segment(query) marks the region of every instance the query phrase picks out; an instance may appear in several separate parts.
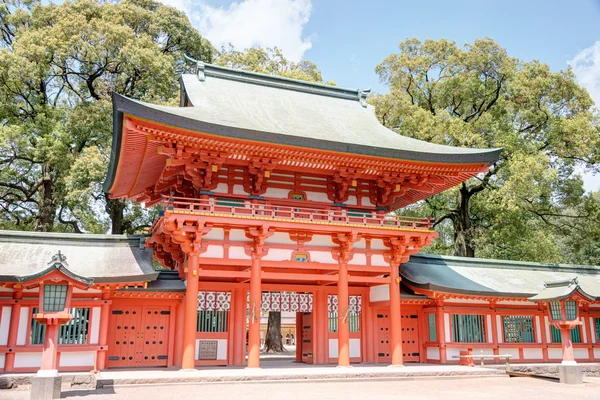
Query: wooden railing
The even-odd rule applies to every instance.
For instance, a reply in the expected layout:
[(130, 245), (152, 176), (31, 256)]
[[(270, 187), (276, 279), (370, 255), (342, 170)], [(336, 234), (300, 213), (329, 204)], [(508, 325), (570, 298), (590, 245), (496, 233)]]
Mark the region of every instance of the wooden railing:
[(431, 229), (432, 219), (385, 214), (381, 212), (365, 210), (330, 209), (320, 209), (305, 207), (281, 205), (265, 203), (253, 203), (248, 201), (217, 199), (213, 198), (201, 199), (193, 199), (173, 197), (165, 197), (163, 201), (164, 210), (176, 212), (197, 212), (215, 214), (223, 214), (252, 217), (264, 219), (284, 219), (292, 221), (312, 221), (318, 223), (328, 222), (329, 223), (354, 225), (359, 224), (369, 227), (395, 227), (399, 229)]

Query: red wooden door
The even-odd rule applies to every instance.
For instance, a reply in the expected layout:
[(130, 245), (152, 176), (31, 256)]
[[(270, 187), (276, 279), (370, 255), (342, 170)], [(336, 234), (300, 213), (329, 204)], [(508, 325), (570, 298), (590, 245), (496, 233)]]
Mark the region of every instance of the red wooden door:
[(390, 326), (389, 309), (381, 309), (376, 312), (377, 328), (377, 358), (378, 362), (391, 362), (391, 355), (390, 332)]
[(401, 316), (402, 328), (402, 340), (403, 362), (420, 362), (419, 357), (420, 353), (419, 342), (418, 317), (416, 313), (406, 314)]
[(302, 313), (302, 336), (300, 345), (302, 346), (302, 362), (307, 363), (313, 363), (313, 317), (312, 313)]
[(167, 352), (168, 330), (170, 312), (169, 308), (161, 307), (144, 307), (143, 314), (143, 322), (140, 337), (142, 345), (138, 358), (138, 365), (149, 366), (167, 366), (168, 355)]

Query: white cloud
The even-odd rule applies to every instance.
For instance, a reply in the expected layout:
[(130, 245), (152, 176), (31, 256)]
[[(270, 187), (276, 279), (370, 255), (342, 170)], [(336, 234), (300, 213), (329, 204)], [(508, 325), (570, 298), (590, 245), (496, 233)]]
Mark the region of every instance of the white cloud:
[(574, 59), (567, 63), (572, 67), (577, 79), (580, 84), (588, 90), (597, 107), (600, 108), (600, 41), (596, 41), (592, 46), (581, 51), (575, 55)]
[(311, 37), (303, 34), (304, 25), (310, 20), (312, 8), (312, 0), (245, 0), (234, 2), (227, 7), (214, 7), (207, 4), (203, 1), (183, 0), (161, 0), (164, 2), (186, 12), (193, 26), (217, 48), (231, 44), (237, 49), (243, 49), (255, 46), (266, 47), (279, 47), (286, 57), (293, 61), (299, 61), (307, 50), (312, 46)]

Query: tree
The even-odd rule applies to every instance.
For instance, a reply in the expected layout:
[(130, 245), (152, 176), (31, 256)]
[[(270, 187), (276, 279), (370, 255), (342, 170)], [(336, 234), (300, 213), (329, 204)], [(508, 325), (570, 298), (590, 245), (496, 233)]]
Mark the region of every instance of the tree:
[[(0, 164), (0, 221), (4, 227), (50, 231), (58, 229), (75, 231), (106, 232), (110, 224), (113, 234), (137, 230), (137, 220), (148, 214), (138, 206), (121, 200), (110, 200), (104, 197), (100, 185), (107, 169), (111, 139), (111, 95), (113, 91), (138, 99), (166, 104), (176, 104), (178, 92), (177, 78), (184, 62), (184, 53), (209, 62), (215, 49), (192, 28), (184, 13), (152, 0), (125, 0), (118, 3), (90, 0), (65, 1), (61, 4), (44, 4), (40, 1), (0, 0)], [(101, 217), (103, 207), (108, 212), (109, 218)]]
[(471, 257), (479, 256), (542, 261), (556, 261), (562, 259), (557, 239), (580, 229), (583, 223), (593, 217), (594, 199), (583, 191), (581, 178), (575, 173), (575, 166), (597, 168), (600, 152), (598, 115), (587, 91), (578, 85), (571, 70), (552, 72), (548, 66), (537, 61), (525, 62), (512, 57), (491, 39), (483, 39), (459, 48), (454, 42), (411, 39), (399, 44), (400, 52), (389, 56), (375, 68), (382, 82), (389, 86), (389, 93), (372, 96), (371, 100), (382, 123), (401, 134), (432, 142), (464, 147), (503, 148), (499, 161), (482, 174), (417, 206), (413, 212), (436, 216), (435, 227), (452, 227), (454, 255)]

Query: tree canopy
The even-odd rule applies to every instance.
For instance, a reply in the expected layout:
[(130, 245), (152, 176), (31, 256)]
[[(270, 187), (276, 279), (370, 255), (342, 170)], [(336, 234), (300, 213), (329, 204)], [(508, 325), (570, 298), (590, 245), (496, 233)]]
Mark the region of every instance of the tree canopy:
[[(398, 52), (387, 57), (376, 69), (382, 82), (389, 86), (389, 93), (372, 96), (371, 100), (382, 123), (401, 134), (428, 141), (456, 146), (491, 148), (504, 148), (499, 160), (483, 174), (411, 208), (411, 213), (435, 216), (437, 229), (441, 230), (441, 239), (433, 247), (434, 251), (464, 256), (539, 261), (579, 261), (572, 252), (574, 238), (578, 237), (580, 246), (590, 241), (582, 239), (598, 236), (599, 208), (598, 197), (585, 193), (581, 176), (576, 171), (576, 167), (597, 169), (600, 158), (600, 131), (599, 116), (587, 91), (577, 84), (572, 70), (553, 72), (548, 66), (537, 61), (526, 62), (509, 56), (506, 51), (491, 39), (478, 40), (461, 48), (449, 40), (411, 40), (400, 43)], [(597, 244), (580, 250), (580, 254), (589, 254), (587, 261), (600, 262)]]

